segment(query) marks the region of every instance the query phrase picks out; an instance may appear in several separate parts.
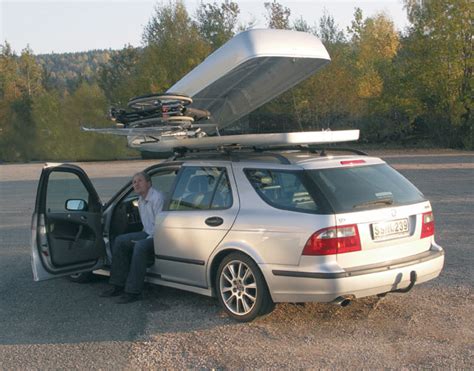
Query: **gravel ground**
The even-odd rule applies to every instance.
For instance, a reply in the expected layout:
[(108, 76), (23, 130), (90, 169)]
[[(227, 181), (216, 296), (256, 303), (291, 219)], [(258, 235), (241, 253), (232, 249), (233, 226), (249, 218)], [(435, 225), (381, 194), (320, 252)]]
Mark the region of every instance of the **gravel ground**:
[[(0, 369), (115, 369), (200, 368), (206, 369), (281, 368), (379, 369), (384, 368), (435, 369), (474, 369), (474, 278), (472, 253), (474, 233), (470, 226), (474, 217), (474, 152), (417, 152), (408, 156), (391, 152), (377, 152), (420, 188), (432, 202), (436, 217), (437, 240), (446, 250), (446, 266), (439, 278), (417, 287), (407, 294), (391, 294), (381, 300), (373, 297), (357, 300), (345, 308), (324, 304), (279, 304), (271, 314), (247, 324), (236, 323), (227, 317), (214, 299), (163, 287), (146, 286), (145, 300), (121, 307), (108, 299), (98, 298), (98, 293), (106, 287), (106, 280), (100, 277), (91, 284), (77, 285), (62, 279), (37, 283), (32, 281), (29, 263), (29, 225), (41, 164), (11, 165), (0, 166), (0, 330)], [(105, 200), (136, 170), (151, 165), (154, 161), (81, 163)]]

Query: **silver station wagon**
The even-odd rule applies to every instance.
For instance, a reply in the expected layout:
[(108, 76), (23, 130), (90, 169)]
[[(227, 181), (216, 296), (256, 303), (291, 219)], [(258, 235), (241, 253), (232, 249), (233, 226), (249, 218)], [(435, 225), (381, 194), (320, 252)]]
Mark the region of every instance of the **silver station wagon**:
[[(216, 297), (229, 315), (240, 321), (249, 321), (272, 310), (276, 302), (332, 302), (344, 306), (356, 298), (410, 290), (415, 285), (437, 277), (442, 269), (444, 261), (444, 251), (434, 240), (434, 219), (430, 203), (415, 186), (381, 159), (360, 154), (332, 154), (327, 150), (304, 149), (279, 151), (242, 150), (189, 153), (148, 168), (154, 186), (167, 194), (167, 201), (156, 221), (155, 240), (155, 260), (150, 262), (146, 280), (153, 283)], [(130, 181), (104, 205), (99, 198), (86, 174), (77, 165), (45, 165), (39, 183), (32, 229), (32, 262), (35, 281), (61, 276), (69, 276), (78, 281), (87, 279), (89, 272), (107, 274), (111, 262), (110, 243), (119, 234), (142, 230), (136, 199)]]

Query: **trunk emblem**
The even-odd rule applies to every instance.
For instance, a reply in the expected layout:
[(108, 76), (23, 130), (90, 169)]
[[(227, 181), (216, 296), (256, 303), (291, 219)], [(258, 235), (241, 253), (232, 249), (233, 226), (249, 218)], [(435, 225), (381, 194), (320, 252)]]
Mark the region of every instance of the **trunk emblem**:
[(391, 212), (391, 216), (394, 217), (398, 214), (397, 213), (396, 209), (392, 209)]

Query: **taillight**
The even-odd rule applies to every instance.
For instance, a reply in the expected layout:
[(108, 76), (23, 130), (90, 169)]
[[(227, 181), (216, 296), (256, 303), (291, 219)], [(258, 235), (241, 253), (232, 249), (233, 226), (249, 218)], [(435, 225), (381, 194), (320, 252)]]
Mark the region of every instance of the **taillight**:
[(302, 255), (325, 255), (338, 254), (356, 251), (361, 251), (361, 245), (357, 225), (347, 225), (343, 226), (331, 227), (322, 229), (314, 233), (308, 240), (304, 248)]
[(424, 238), (429, 237), (434, 235), (435, 231), (434, 217), (432, 212), (422, 213), (422, 222), (421, 237), (419, 238)]

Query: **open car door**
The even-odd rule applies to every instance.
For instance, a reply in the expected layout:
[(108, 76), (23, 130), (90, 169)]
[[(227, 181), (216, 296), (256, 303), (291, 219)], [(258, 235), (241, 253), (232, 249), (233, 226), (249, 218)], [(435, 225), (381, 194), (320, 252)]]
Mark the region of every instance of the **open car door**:
[(43, 169), (39, 182), (36, 199), (35, 208), (32, 220), (32, 241), (31, 246), (33, 275), (35, 281), (39, 281), (86, 271), (91, 271), (102, 266), (105, 255), (105, 244), (103, 239), (102, 214), (102, 206), (98, 195), (84, 171), (80, 168), (71, 164), (53, 165), (47, 165)]

